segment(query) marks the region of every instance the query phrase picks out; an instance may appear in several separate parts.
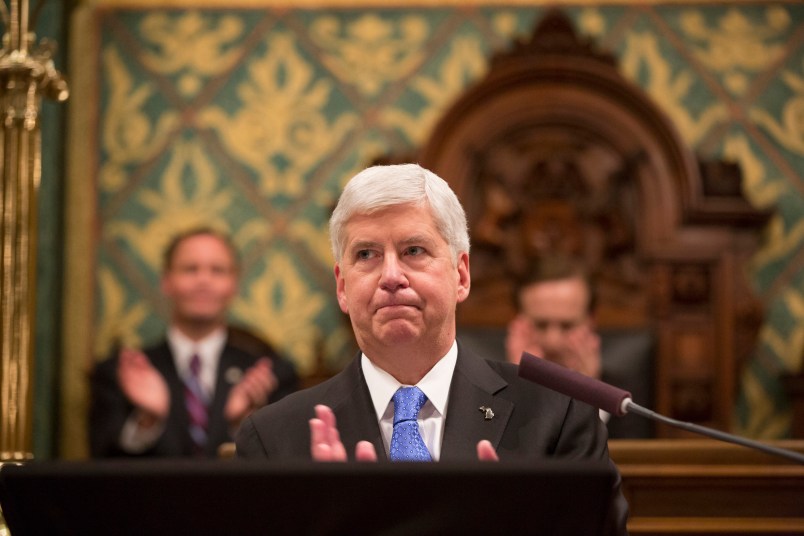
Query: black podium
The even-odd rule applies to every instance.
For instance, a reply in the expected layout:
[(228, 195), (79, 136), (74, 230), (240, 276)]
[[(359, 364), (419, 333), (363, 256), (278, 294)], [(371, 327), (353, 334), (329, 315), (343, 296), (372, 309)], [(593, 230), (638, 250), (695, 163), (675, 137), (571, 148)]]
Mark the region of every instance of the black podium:
[(576, 461), (546, 461), (542, 463), (412, 463), (286, 464), (227, 461), (160, 460), (154, 461), (32, 462), (22, 466), (4, 466), (0, 472), (0, 503), (12, 536), (47, 535), (171, 534), (260, 535), (396, 535), (499, 534), (600, 535), (609, 509), (614, 475), (607, 465)]

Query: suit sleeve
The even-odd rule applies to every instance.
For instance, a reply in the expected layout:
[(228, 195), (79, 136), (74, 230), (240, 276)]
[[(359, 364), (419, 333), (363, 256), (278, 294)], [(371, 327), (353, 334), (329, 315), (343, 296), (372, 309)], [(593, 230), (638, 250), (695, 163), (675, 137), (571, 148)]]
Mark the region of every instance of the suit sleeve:
[(605, 534), (619, 536), (628, 534), (626, 526), (628, 515), (628, 505), (622, 493), (620, 474), (609, 455), (607, 442), (608, 438), (606, 428), (597, 415), (597, 410), (585, 404), (580, 403), (573, 399), (570, 403), (564, 425), (556, 446), (556, 455), (605, 461), (612, 469), (616, 476), (612, 492), (612, 502), (607, 523)]
[(277, 388), (271, 394), (269, 398), (269, 403), (275, 402), (296, 391), (299, 389), (299, 378), (294, 364), (289, 360), (275, 354), (272, 358), (272, 370), (277, 380)]
[(118, 357), (112, 357), (96, 365), (91, 375), (90, 385), (89, 434), (90, 455), (94, 458), (149, 456), (153, 454), (155, 446), (163, 435), (166, 423), (158, 423), (151, 431), (143, 432), (136, 427), (136, 409), (129, 401), (120, 387), (117, 376)]
[(235, 441), (236, 443), (236, 454), (238, 458), (245, 459), (266, 459), (268, 456), (257, 431), (252, 417), (248, 416), (242, 423), (236, 435)]
[(119, 445), (119, 440), (122, 429), (133, 408), (127, 400), (118, 385), (116, 372), (117, 366), (117, 358), (111, 358), (96, 365), (91, 375), (90, 384), (89, 440), (91, 457), (110, 457), (124, 454)]

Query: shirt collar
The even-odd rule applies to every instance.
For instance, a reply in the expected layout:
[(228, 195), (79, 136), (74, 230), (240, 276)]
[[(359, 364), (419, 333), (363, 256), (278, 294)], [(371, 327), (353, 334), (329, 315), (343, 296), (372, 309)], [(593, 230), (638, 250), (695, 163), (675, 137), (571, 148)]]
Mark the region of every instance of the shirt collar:
[[(422, 390), (438, 413), (446, 417), (449, 390), (457, 359), (457, 345), (454, 340), (452, 345), (448, 351), (416, 385)], [(382, 418), (394, 394), (403, 384), (399, 383), (395, 378), (372, 362), (366, 355), (361, 354), (361, 366), (369, 389), (376, 414), (378, 419)]]
[(217, 329), (202, 339), (195, 341), (191, 339), (174, 326), (170, 326), (167, 331), (167, 337), (168, 343), (180, 374), (184, 375), (189, 368), (189, 362), (193, 354), (198, 354), (203, 367), (211, 366), (212, 370), (216, 370), (219, 357), (226, 342), (227, 330), (223, 327)]

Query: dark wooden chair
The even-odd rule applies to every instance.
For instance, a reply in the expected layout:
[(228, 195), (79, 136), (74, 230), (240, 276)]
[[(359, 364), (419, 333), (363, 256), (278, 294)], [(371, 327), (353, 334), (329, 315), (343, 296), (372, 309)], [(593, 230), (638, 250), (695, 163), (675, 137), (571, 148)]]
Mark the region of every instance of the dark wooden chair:
[[(653, 409), (671, 417), (728, 430), (735, 395), (737, 373), (754, 346), (763, 311), (743, 275), (743, 267), (758, 245), (758, 230), (769, 216), (752, 208), (742, 195), (740, 168), (724, 162), (703, 162), (684, 144), (672, 123), (643, 90), (622, 76), (613, 58), (577, 36), (568, 18), (552, 9), (539, 24), (530, 38), (493, 57), (486, 77), (465, 91), (443, 115), (415, 158), (449, 182), (467, 210), (472, 240), (472, 294), (458, 309), (458, 324), (463, 333), (502, 328), (514, 314), (513, 283), (533, 258), (558, 253), (582, 259), (599, 280), (598, 325), (604, 330), (634, 330), (652, 333), (656, 341)], [(677, 436), (676, 430), (660, 429), (659, 436)]]

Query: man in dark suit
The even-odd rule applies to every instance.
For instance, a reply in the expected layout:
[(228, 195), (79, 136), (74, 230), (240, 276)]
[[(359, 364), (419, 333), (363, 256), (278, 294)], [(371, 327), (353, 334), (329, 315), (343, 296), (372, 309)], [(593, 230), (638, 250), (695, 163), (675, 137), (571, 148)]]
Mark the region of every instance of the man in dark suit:
[[(357, 174), (346, 186), (329, 223), (335, 263), (336, 294), (341, 309), (348, 314), (361, 352), (345, 370), (326, 382), (261, 409), (245, 419), (236, 438), (239, 457), (259, 459), (370, 460), (439, 460), (565, 457), (609, 462), (605, 430), (594, 408), (520, 379), (514, 364), (484, 360), (456, 342), (455, 307), (468, 296), (470, 287), (469, 242), (465, 213), (447, 182), (415, 164), (374, 167)], [(616, 483), (609, 533), (623, 534), (628, 510)]]
[[(507, 360), (518, 365), (523, 351), (544, 358), (588, 376), (607, 382), (630, 391), (635, 399), (650, 403), (652, 399), (652, 340), (648, 331), (624, 330), (598, 334), (595, 319), (596, 295), (594, 282), (583, 264), (577, 260), (559, 255), (539, 258), (533, 262), (515, 290), (518, 315), (509, 323), (505, 343)], [(601, 419), (607, 424), (609, 438), (646, 438), (654, 436), (652, 421), (636, 415), (613, 418), (601, 410)]]
[(90, 435), (91, 454), (95, 457), (124, 456), (156, 457), (161, 456), (193, 456), (214, 457), (220, 445), (231, 440), (242, 419), (250, 412), (268, 402), (277, 400), (296, 389), (298, 380), (293, 365), (276, 354), (267, 343), (261, 348), (254, 348), (255, 339), (242, 330), (227, 327), (226, 311), (236, 293), (239, 269), (236, 251), (226, 236), (206, 227), (182, 233), (172, 241), (165, 253), (161, 289), (171, 304), (171, 320), (166, 340), (143, 351), (125, 349), (96, 367), (91, 378)]

